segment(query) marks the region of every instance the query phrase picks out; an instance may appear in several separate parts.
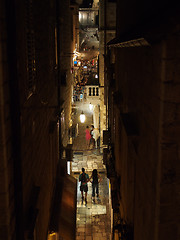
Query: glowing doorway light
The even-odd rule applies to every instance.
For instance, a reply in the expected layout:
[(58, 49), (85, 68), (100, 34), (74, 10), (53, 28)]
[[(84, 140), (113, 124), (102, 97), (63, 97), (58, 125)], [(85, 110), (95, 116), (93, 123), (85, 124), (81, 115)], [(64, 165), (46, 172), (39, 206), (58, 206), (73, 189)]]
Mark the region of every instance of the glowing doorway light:
[(82, 13), (80, 11), (79, 13), (79, 21), (81, 21), (82, 17)]
[(93, 106), (90, 102), (89, 107), (90, 111), (92, 111), (93, 107)]
[(80, 115), (80, 122), (83, 123), (84, 123), (86, 118), (84, 112), (83, 114), (83, 110), (82, 113)]

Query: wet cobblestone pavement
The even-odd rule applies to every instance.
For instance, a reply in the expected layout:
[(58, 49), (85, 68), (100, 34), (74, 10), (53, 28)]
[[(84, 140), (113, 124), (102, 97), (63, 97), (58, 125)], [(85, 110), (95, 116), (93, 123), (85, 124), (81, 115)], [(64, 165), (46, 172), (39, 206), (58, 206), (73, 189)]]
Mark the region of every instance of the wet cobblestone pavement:
[[(74, 139), (73, 144), (73, 162), (71, 163), (72, 175), (76, 178), (78, 183), (77, 192), (77, 206), (76, 229), (76, 240), (111, 240), (111, 210), (109, 202), (109, 182), (106, 176), (106, 169), (104, 164), (103, 166), (103, 157), (101, 153), (100, 149), (95, 149), (91, 150), (87, 149), (86, 145), (85, 136), (85, 130), (86, 126), (91, 124), (92, 122), (91, 112), (89, 112), (86, 104), (82, 103), (77, 104), (76, 120), (78, 123), (78, 117), (82, 109), (86, 115), (86, 122), (83, 124), (79, 124), (79, 132), (78, 136)], [(95, 204), (92, 200), (92, 187), (90, 181), (88, 184), (88, 188), (87, 205), (81, 201), (80, 184), (78, 180), (79, 175), (81, 172), (82, 167), (84, 167), (90, 178), (93, 169), (96, 168), (101, 177), (102, 180), (99, 184), (99, 199), (95, 198)]]
[(87, 200), (88, 200), (87, 207), (84, 202), (82, 205), (81, 199), (81, 195), (79, 189), (79, 185), (78, 187), (77, 208), (77, 223), (76, 221), (77, 226), (76, 230), (77, 232), (76, 236), (76, 240), (101, 240), (105, 239), (110, 240), (110, 213), (108, 195), (108, 185), (107, 178), (104, 177), (103, 181), (100, 184), (100, 195), (99, 199), (95, 198), (95, 203), (92, 202), (91, 195), (92, 192), (91, 187), (89, 182), (89, 188)]

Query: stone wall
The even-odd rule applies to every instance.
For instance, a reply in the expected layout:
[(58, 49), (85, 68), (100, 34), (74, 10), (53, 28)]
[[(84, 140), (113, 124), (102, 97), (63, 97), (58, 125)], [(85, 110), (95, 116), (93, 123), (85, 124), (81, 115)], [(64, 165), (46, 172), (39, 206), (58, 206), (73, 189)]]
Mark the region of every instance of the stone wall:
[[(35, 93), (27, 99), (21, 98), (21, 132), (22, 146), (21, 144), (23, 191), (23, 201), (25, 220), (25, 234), (28, 234), (31, 228), (31, 222), (29, 218), (29, 211), (34, 211), (34, 214), (38, 210), (34, 231), (34, 236), (39, 239), (44, 239), (46, 238), (50, 215), (52, 197), (55, 181), (57, 162), (58, 164), (57, 127), (57, 115), (56, 111), (58, 102), (57, 95), (57, 80), (56, 76), (55, 47), (55, 34), (56, 18), (55, 3), (47, 1), (43, 2), (34, 2), (32, 6), (32, 21), (34, 34), (35, 58), (36, 73), (35, 78)], [(19, 54), (20, 57), (26, 54), (26, 44), (19, 50), (23, 50)], [(20, 75), (20, 83), (26, 83), (26, 75)], [(18, 37), (20, 37), (21, 33), (18, 25)], [(23, 87), (20, 93), (21, 97), (25, 89)], [(19, 74), (22, 74), (22, 70), (19, 68)], [(25, 36), (25, 40), (28, 41), (28, 36)], [(20, 12), (19, 18), (23, 17)], [(18, 61), (22, 62), (21, 57)]]
[[(27, 5), (17, 0), (15, 6), (5, 5), (6, 0), (0, 3), (1, 14), (0, 29), (0, 93), (0, 150), (1, 156), (0, 177), (1, 181), (0, 194), (0, 239), (29, 239), (33, 238), (33, 233), (35, 239), (46, 239), (48, 231), (52, 204), (52, 200), (55, 183), (57, 167), (59, 159), (58, 137), (58, 127), (57, 123), (58, 117), (58, 93), (56, 47), (57, 41), (55, 33), (56, 25), (56, 6), (55, 1), (33, 1), (31, 6), (31, 1), (27, 1)], [(68, 116), (69, 118), (70, 106), (65, 101), (64, 106), (68, 108)], [(68, 84), (72, 83), (70, 77), (69, 80)], [(68, 94), (69, 101), (72, 101)], [(68, 66), (70, 73), (70, 63)]]
[[(65, 129), (62, 140), (63, 145), (66, 146), (68, 143), (69, 138), (68, 137), (68, 132), (70, 125), (71, 114), (72, 94), (72, 86), (73, 76), (71, 70), (71, 69), (73, 65), (73, 61), (72, 61), (75, 48), (75, 44), (74, 46), (73, 44), (75, 36), (73, 34), (73, 12), (71, 12), (69, 7), (70, 1), (65, 1), (65, 0), (60, 2), (60, 16), (61, 14), (60, 23), (60, 34), (61, 46), (60, 44), (61, 54), (60, 58), (61, 66), (61, 70), (62, 74), (64, 72), (66, 76), (66, 83), (62, 84), (61, 91), (61, 95), (62, 107), (64, 111), (64, 129)], [(63, 11), (65, 7), (66, 11)]]
[(13, 167), (12, 154), (11, 138), (12, 132), (11, 132), (10, 109), (10, 101), (8, 79), (8, 73), (7, 68), (8, 70), (7, 47), (7, 30), (6, 32), (7, 27), (6, 23), (5, 6), (5, 2), (1, 1), (0, 6), (0, 66), (0, 157), (1, 161), (0, 168), (0, 224), (0, 239), (9, 239), (7, 240), (13, 239), (15, 232), (15, 215), (12, 213), (15, 211), (14, 204), (11, 200), (14, 196), (13, 176), (12, 171)]
[[(107, 116), (107, 90), (106, 86), (107, 86), (106, 76), (105, 55), (106, 48), (105, 47), (107, 43), (115, 37), (116, 21), (116, 5), (115, 3), (107, 2), (106, 0), (106, 4), (105, 6), (105, 1), (100, 1), (99, 4), (99, 73), (100, 93), (100, 102), (101, 100), (100, 109), (101, 129), (101, 145), (102, 147), (103, 139), (103, 130), (106, 130), (108, 125)], [(105, 13), (106, 15), (106, 21), (105, 18)]]
[[(121, 215), (126, 221), (134, 227), (134, 239), (179, 239), (179, 208), (180, 204), (178, 190), (179, 192), (179, 103), (180, 100), (179, 91), (179, 24), (177, 21), (171, 28), (171, 32), (166, 32), (166, 38), (162, 38), (158, 41), (148, 47), (140, 47), (116, 48), (115, 78), (116, 84), (115, 99), (117, 103), (113, 105), (114, 117), (114, 130), (115, 139), (113, 143), (115, 144), (115, 168), (118, 174), (121, 178), (121, 183), (119, 187), (121, 195), (120, 207)], [(124, 15), (126, 14), (126, 6)]]
[(162, 113), (161, 118), (160, 133), (161, 131), (160, 148), (161, 165), (159, 179), (160, 183), (159, 202), (160, 202), (159, 209), (159, 233), (158, 238), (161, 239), (166, 238), (170, 238), (179, 239), (180, 235), (179, 230), (179, 224), (180, 220), (179, 215), (180, 211), (179, 209), (180, 205), (179, 190), (180, 186), (179, 177), (180, 177), (179, 170), (180, 166), (179, 159), (179, 131), (180, 127), (179, 116), (179, 108), (180, 102), (179, 89), (180, 85), (179, 76), (179, 67), (180, 62), (179, 57), (179, 33), (175, 30), (173, 35), (170, 35), (167, 39), (163, 44), (162, 69), (161, 75), (162, 79), (161, 86), (162, 84), (162, 93), (160, 97), (161, 101), (163, 102), (161, 112)]

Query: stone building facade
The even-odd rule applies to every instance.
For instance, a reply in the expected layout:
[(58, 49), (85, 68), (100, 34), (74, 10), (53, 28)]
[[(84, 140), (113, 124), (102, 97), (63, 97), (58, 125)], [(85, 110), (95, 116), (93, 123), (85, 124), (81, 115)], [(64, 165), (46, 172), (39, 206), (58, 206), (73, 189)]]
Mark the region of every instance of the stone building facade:
[(101, 115), (100, 117), (101, 121), (101, 145), (102, 147), (103, 135), (103, 130), (106, 130), (108, 126), (107, 113), (108, 106), (107, 103), (107, 99), (106, 88), (104, 88), (106, 80), (105, 66), (106, 47), (107, 43), (112, 39), (115, 37), (116, 29), (116, 4), (115, 2), (107, 1), (102, 1), (100, 0), (98, 6), (99, 4), (99, 75), (100, 89), (100, 93), (101, 105), (100, 103)]
[[(73, 63), (73, 59), (78, 41), (78, 7), (75, 3), (70, 5), (70, 1), (60, 1), (59, 5), (60, 22), (59, 26), (60, 36), (60, 69), (61, 87), (60, 98), (62, 111), (61, 112), (61, 125), (62, 142), (63, 146), (67, 146), (69, 139), (68, 133), (71, 121), (71, 113), (72, 95), (73, 73), (72, 74)], [(66, 11), (63, 10), (66, 9)]]
[[(71, 113), (71, 71), (72, 56), (68, 55), (73, 50), (73, 16), (75, 14), (69, 1), (35, 1), (29, 0), (24, 2), (20, 1), (8, 0), (10, 1), (1, 1), (0, 6), (0, 113), (0, 154), (1, 158), (0, 171), (0, 239), (16, 239), (20, 240), (27, 239), (47, 239), (48, 233), (54, 226), (51, 222), (55, 202), (57, 194), (55, 190), (58, 182), (58, 191), (63, 193), (63, 177), (67, 175), (65, 165), (62, 159), (62, 144), (66, 145), (68, 141), (62, 133), (61, 126), (67, 131), (69, 120)], [(63, 116), (66, 123), (65, 128), (62, 121)], [(62, 194), (58, 194), (60, 205)], [(63, 75), (65, 69), (67, 76)], [(68, 176), (68, 182), (71, 182)], [(56, 229), (58, 232), (59, 226)]]
[[(117, 27), (116, 38), (108, 43), (108, 66), (107, 71), (109, 92), (108, 90), (109, 102), (109, 125), (108, 127), (110, 135), (109, 154), (107, 165), (112, 185), (112, 191), (118, 201), (113, 200), (114, 218), (114, 236), (126, 234), (132, 239), (136, 240), (147, 239), (180, 239), (180, 234), (179, 227), (180, 219), (179, 176), (180, 178), (179, 143), (179, 106), (180, 102), (179, 87), (179, 81), (180, 77), (179, 72), (179, 50), (180, 46), (179, 35), (179, 29), (180, 25), (179, 16), (180, 5), (166, 1), (151, 2), (145, 1), (144, 5), (138, 2), (117, 1)], [(115, 58), (115, 63), (111, 60)]]

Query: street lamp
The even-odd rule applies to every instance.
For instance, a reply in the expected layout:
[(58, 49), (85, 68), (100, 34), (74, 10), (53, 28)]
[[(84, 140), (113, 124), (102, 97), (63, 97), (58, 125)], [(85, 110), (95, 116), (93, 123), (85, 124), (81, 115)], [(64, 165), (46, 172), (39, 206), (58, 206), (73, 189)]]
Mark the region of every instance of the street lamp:
[(80, 115), (80, 122), (83, 123), (85, 122), (85, 117), (86, 119), (84, 112), (83, 114), (83, 110), (82, 113)]

